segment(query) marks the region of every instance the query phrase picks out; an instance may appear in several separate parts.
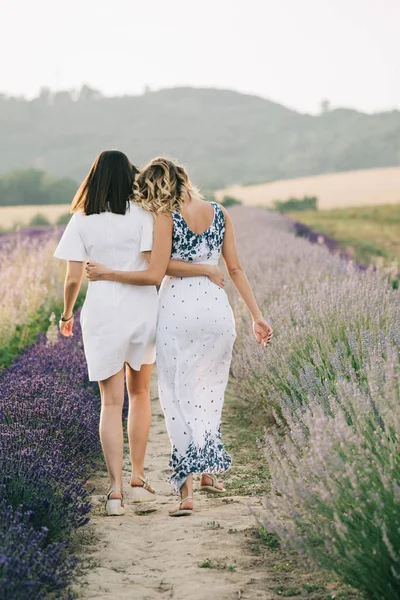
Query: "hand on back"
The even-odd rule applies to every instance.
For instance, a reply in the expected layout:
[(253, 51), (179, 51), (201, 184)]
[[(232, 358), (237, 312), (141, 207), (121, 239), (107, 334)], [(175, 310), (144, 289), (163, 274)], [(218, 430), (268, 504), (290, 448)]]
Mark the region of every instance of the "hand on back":
[(211, 281), (219, 287), (222, 288), (226, 287), (225, 286), (225, 277), (224, 273), (220, 267), (218, 266), (210, 266), (210, 273), (208, 276), (210, 280)]
[(111, 271), (103, 265), (91, 262), (86, 263), (86, 274), (89, 281), (97, 281), (106, 279), (106, 275)]

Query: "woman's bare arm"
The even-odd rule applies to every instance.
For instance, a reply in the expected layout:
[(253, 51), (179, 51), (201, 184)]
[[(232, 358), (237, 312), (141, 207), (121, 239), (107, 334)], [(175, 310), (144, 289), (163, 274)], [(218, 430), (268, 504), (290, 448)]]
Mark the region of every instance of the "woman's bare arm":
[(216, 265), (196, 264), (189, 262), (171, 259), (168, 266), (166, 274), (170, 276), (177, 277), (207, 276), (213, 283), (223, 288), (225, 284), (223, 271)]
[(253, 327), (255, 336), (258, 342), (262, 342), (266, 345), (272, 337), (272, 329), (268, 323), (264, 320), (246, 275), (239, 259), (236, 242), (232, 221), (226, 209), (222, 207), (225, 217), (225, 234), (222, 252), (228, 273), (239, 294), (243, 300), (251, 315), (253, 320)]
[(69, 318), (72, 315), (76, 300), (78, 296), (81, 287), (84, 268), (84, 263), (76, 261), (67, 261), (67, 269), (64, 286), (64, 310), (63, 314), (65, 318)]
[(171, 259), (168, 266), (166, 274), (171, 276), (178, 277), (204, 276), (208, 276), (212, 271), (210, 265), (204, 264), (196, 264), (189, 262), (179, 260)]
[(154, 232), (154, 242), (148, 269), (134, 272), (113, 270), (95, 263), (88, 263), (86, 270), (89, 281), (108, 280), (133, 285), (145, 286), (154, 285), (160, 285), (165, 274), (170, 260), (172, 241), (172, 232), (173, 224), (171, 215), (162, 214), (155, 217)]
[[(201, 264), (174, 259), (170, 259), (166, 273), (166, 275), (174, 277), (186, 277), (203, 276), (212, 277), (219, 272), (223, 276), (222, 270), (218, 266), (214, 266), (206, 264)], [(152, 251), (147, 251), (142, 254), (144, 254), (148, 263), (150, 263)]]
[(84, 263), (76, 261), (67, 261), (67, 270), (64, 285), (64, 305), (63, 316), (68, 321), (60, 321), (60, 330), (63, 335), (67, 337), (72, 336), (73, 321), (72, 314), (81, 287), (84, 267)]

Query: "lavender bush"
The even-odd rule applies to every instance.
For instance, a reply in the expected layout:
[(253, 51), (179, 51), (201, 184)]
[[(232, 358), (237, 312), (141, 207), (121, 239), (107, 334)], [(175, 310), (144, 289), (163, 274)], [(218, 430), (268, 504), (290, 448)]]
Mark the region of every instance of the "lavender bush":
[(0, 252), (9, 251), (16, 248), (17, 246), (31, 242), (39, 243), (40, 242), (44, 243), (50, 239), (53, 238), (59, 239), (64, 229), (64, 226), (54, 226), (52, 227), (25, 227), (13, 232), (6, 232), (4, 233), (0, 232)]
[(369, 389), (362, 392), (356, 378), (351, 382), (342, 381), (338, 386), (338, 399), (331, 401), (331, 416), (313, 399), (306, 410), (296, 411), (289, 417), (290, 433), (283, 442), (275, 431), (267, 436), (267, 452), (272, 478), (274, 483), (271, 495), (266, 501), (266, 510), (263, 519), (265, 525), (293, 545), (307, 558), (319, 565), (335, 571), (346, 582), (363, 591), (366, 598), (393, 600), (400, 595), (400, 485), (400, 464), (398, 449), (400, 431), (399, 408), (400, 397), (399, 388), (400, 370), (399, 349), (387, 343), (384, 363), (369, 365), (368, 372)]
[(0, 502), (7, 517), (0, 518), (0, 598), (41, 598), (48, 592), (64, 589), (69, 580), (73, 563), (66, 552), (65, 541), (72, 529), (85, 523), (90, 509), (89, 497), (84, 485), (100, 451), (97, 432), (99, 407), (98, 391), (87, 382), (85, 363), (78, 324), (73, 339), (58, 338), (55, 345), (48, 345), (45, 336), (0, 376)]
[(0, 598), (3, 600), (20, 599), (18, 598), (39, 600), (46, 597), (51, 593), (57, 593), (58, 597), (62, 597), (66, 583), (71, 577), (76, 561), (66, 553), (65, 543), (47, 543), (47, 530), (44, 528), (37, 530), (30, 523), (30, 513), (20, 507), (15, 510), (4, 502), (0, 502), (0, 530), (1, 534), (0, 543)]
[(400, 305), (398, 292), (391, 289), (385, 276), (368, 270), (363, 272), (329, 253), (325, 247), (314, 246), (294, 236), (282, 218), (257, 209), (234, 208), (231, 213), (234, 219), (242, 257), (266, 316), (274, 325), (275, 337), (270, 348), (262, 351), (250, 338), (247, 318), (241, 304), (236, 309), (241, 334), (234, 358), (233, 373), (243, 392), (254, 399), (274, 420), (275, 426), (268, 430), (266, 437), (272, 487), (263, 518), (266, 525), (314, 563), (333, 570), (347, 582), (364, 592), (366, 598), (391, 600), (400, 596), (400, 495), (399, 491), (400, 463), (398, 450), (400, 431), (399, 357), (400, 347)]

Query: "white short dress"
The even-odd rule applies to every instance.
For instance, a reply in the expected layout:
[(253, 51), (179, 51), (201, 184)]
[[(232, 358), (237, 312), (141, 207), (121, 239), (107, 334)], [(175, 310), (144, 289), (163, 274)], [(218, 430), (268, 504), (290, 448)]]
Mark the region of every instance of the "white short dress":
[[(84, 347), (90, 381), (101, 381), (119, 372), (126, 361), (134, 370), (139, 370), (143, 364), (152, 364), (155, 360), (155, 342), (159, 301), (156, 286), (137, 286), (107, 281), (89, 282), (86, 298), (82, 309), (81, 320)], [(151, 250), (153, 241), (153, 217), (141, 207), (131, 204), (124, 216), (108, 212), (86, 216), (80, 213), (73, 215), (54, 254), (57, 258), (72, 261), (90, 261), (100, 263), (110, 268), (123, 271), (138, 271), (147, 269), (148, 265), (143, 252)]]
[[(177, 493), (191, 473), (223, 473), (231, 466), (231, 458), (222, 445), (220, 426), (225, 391), (228, 380), (233, 346), (236, 335), (234, 317), (226, 292), (204, 276), (191, 277), (165, 277), (160, 292), (160, 306), (157, 335), (157, 368), (159, 383), (159, 395), (171, 443), (172, 454), (170, 464), (172, 471), (170, 481)], [(214, 207), (214, 220), (208, 230), (200, 235), (193, 233), (180, 214), (173, 214), (174, 229), (173, 233), (172, 258), (193, 263), (218, 264), (224, 238), (225, 218), (221, 207), (216, 203), (212, 203)]]

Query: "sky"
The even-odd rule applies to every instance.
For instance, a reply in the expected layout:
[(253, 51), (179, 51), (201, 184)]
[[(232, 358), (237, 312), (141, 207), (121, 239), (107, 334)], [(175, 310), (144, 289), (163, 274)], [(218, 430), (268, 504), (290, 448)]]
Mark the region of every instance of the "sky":
[(215, 87), (259, 95), (303, 112), (319, 112), (321, 100), (328, 99), (333, 107), (350, 107), (370, 112), (400, 108), (400, 36), (397, 31), (400, 20), (400, 0), (147, 0), (71, 0), (63, 3), (52, 0), (0, 0), (0, 92), (31, 97), (37, 95), (41, 87), (56, 89), (77, 89), (86, 83), (108, 95), (141, 94), (147, 85), (152, 89), (180, 86)]

